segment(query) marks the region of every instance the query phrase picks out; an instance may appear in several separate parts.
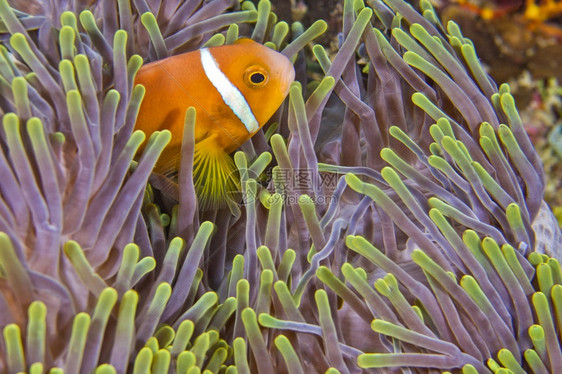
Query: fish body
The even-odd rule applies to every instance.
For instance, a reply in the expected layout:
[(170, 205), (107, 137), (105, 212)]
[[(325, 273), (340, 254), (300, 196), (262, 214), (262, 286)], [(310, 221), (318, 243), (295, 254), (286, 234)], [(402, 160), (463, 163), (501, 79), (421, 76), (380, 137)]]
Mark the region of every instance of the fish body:
[(214, 208), (223, 205), (229, 189), (235, 188), (235, 166), (229, 154), (250, 138), (264, 125), (280, 106), (287, 95), (295, 75), (292, 63), (286, 56), (249, 39), (240, 39), (231, 45), (206, 48), (170, 57), (144, 65), (139, 71), (135, 79), (135, 84), (142, 84), (146, 91), (137, 119), (136, 127), (149, 135), (155, 131), (169, 129), (173, 135), (170, 143), (163, 152), (154, 171), (168, 176), (178, 170), (186, 108), (193, 106), (196, 110), (194, 165), (194, 181), (201, 208)]

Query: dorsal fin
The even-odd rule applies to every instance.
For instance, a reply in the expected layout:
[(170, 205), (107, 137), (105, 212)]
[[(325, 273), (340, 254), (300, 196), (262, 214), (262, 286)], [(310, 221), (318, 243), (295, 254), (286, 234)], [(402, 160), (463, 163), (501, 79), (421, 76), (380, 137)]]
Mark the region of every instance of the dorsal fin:
[(236, 40), (233, 44), (243, 44), (258, 43), (252, 39), (245, 37), (244, 37)]

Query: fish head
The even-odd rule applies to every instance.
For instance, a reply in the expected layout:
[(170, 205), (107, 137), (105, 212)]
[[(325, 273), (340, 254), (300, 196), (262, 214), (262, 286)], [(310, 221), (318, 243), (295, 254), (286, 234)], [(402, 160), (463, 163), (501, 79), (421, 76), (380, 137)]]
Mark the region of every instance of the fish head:
[(288, 94), (290, 86), (296, 76), (292, 62), (284, 55), (250, 39), (239, 39), (236, 43), (225, 48), (218, 47), (212, 50), (212, 54), (218, 63), (221, 70), (235, 87), (237, 87), (256, 120), (256, 126), (245, 126), (241, 124), (231, 131), (236, 131), (235, 138), (249, 140), (271, 117), (281, 105)]

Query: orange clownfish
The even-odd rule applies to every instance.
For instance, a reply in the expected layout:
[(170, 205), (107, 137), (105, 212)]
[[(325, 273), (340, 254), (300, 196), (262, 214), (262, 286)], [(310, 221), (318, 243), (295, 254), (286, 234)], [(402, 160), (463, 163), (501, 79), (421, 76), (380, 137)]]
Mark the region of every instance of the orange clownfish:
[(230, 45), (206, 48), (170, 57), (144, 65), (139, 71), (135, 79), (135, 84), (142, 84), (146, 90), (136, 122), (136, 129), (142, 130), (148, 135), (155, 131), (167, 129), (173, 134), (170, 144), (165, 148), (154, 171), (169, 176), (178, 170), (185, 114), (188, 107), (193, 106), (196, 110), (194, 165), (194, 183), (201, 209), (224, 207), (228, 193), (239, 189), (233, 160), (229, 154), (255, 134), (269, 119), (283, 102), (295, 77), (293, 65), (287, 57), (250, 39), (243, 38)]

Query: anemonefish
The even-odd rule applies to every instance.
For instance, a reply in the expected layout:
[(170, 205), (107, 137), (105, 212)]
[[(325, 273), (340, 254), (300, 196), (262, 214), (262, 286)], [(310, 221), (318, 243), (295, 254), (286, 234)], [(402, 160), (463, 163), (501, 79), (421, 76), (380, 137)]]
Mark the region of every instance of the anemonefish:
[(163, 152), (154, 170), (160, 174), (169, 175), (175, 173), (178, 169), (186, 109), (192, 105), (196, 110), (194, 162), (193, 176), (200, 209), (218, 208), (225, 205), (230, 192), (239, 189), (234, 162), (229, 154), (255, 134), (269, 119), (281, 105), (288, 93), (295, 76), (293, 65), (287, 57), (250, 39), (243, 38), (230, 45), (206, 48), (170, 57), (144, 65), (139, 71), (135, 79), (135, 84), (142, 84), (146, 90), (136, 122), (136, 129), (142, 130), (148, 135), (155, 131), (167, 129), (172, 132), (172, 140)]

